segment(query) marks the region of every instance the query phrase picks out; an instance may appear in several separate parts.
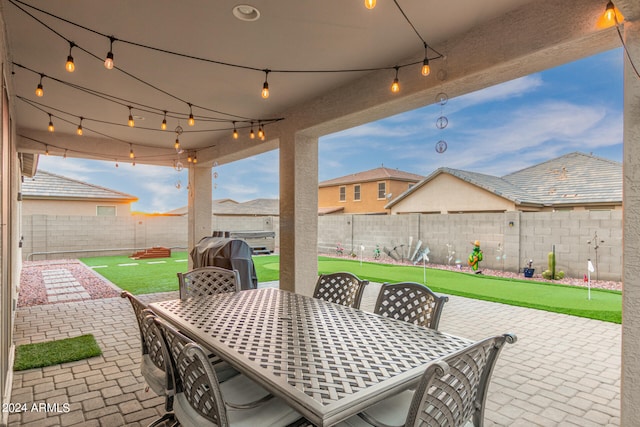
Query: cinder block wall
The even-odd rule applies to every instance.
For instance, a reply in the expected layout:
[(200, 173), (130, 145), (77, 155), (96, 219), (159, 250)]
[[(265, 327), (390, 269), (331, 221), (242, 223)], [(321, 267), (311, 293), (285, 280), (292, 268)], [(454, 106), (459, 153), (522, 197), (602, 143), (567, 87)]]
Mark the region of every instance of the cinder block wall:
[[(537, 273), (547, 269), (547, 254), (555, 247), (558, 269), (573, 277), (582, 277), (587, 271), (587, 260), (591, 260), (596, 269), (595, 278), (602, 280), (622, 280), (622, 211), (524, 212), (460, 214), (356, 215), (327, 215), (318, 218), (318, 253), (334, 255), (338, 242), (343, 246), (347, 255), (352, 251), (359, 257), (361, 245), (365, 248), (363, 254), (365, 258), (372, 257), (377, 244), (383, 253), (384, 249), (391, 251), (399, 258), (409, 258), (414, 252), (419, 241), (430, 250), (428, 255), (430, 263), (465, 265), (474, 240), (480, 240), (484, 255), (483, 267), (519, 272), (531, 258)], [(99, 255), (127, 254), (128, 251), (95, 251), (100, 249), (145, 248), (156, 246), (187, 248), (187, 217), (96, 217), (27, 215), (23, 217), (23, 258), (37, 252), (78, 251), (64, 254), (33, 255), (31, 259), (52, 259)], [(213, 216), (213, 231), (267, 230), (276, 232), (276, 252), (279, 252), (279, 217), (219, 217)], [(594, 237), (597, 233), (598, 248), (596, 253)], [(449, 251), (455, 252), (449, 261)]]

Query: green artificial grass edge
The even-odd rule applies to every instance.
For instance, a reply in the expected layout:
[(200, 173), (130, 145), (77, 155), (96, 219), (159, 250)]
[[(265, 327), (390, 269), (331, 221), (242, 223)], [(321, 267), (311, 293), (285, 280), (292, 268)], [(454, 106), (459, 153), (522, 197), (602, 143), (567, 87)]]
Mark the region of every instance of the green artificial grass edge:
[(50, 366), (58, 364), (76, 361), (101, 355), (102, 351), (96, 341), (92, 333), (75, 337), (39, 343), (25, 344), (17, 346), (15, 352), (14, 371), (19, 371)]

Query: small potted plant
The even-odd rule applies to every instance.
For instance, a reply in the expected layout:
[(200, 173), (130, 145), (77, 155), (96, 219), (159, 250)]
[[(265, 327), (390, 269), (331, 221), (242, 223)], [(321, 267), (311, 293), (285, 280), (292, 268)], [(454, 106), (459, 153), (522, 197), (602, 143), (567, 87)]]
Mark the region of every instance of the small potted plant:
[(533, 277), (535, 269), (532, 266), (533, 261), (531, 260), (530, 259), (526, 266), (523, 270), (524, 273), (524, 277), (531, 278)]

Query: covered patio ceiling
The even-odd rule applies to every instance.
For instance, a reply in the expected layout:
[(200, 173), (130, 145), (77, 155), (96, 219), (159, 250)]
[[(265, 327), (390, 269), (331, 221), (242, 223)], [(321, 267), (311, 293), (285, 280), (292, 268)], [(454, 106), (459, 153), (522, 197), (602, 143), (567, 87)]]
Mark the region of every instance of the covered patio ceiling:
[[(216, 161), (222, 164), (276, 148), (282, 132), (303, 131), (318, 136), (435, 102), (434, 95), (443, 90), (455, 96), (620, 45), (613, 30), (597, 31), (595, 21), (603, 11), (607, 2), (596, 0), (558, 2), (542, 0), (443, 1), (427, 0), (379, 0), (375, 8), (369, 11), (361, 0), (331, 0), (318, 2), (250, 0), (260, 17), (252, 22), (234, 17), (234, 8), (245, 0), (208, 2), (190, 1), (65, 1), (2, 0), (11, 56), (15, 115), (21, 152), (124, 161), (134, 152), (135, 162), (170, 166), (192, 154), (203, 167)], [(425, 53), (423, 41), (427, 43), (432, 74), (424, 78), (420, 72)], [(397, 68), (401, 91), (393, 94), (389, 89), (396, 74)], [(256, 134), (262, 125), (267, 139), (249, 139), (251, 127)], [(111, 48), (115, 67), (107, 70), (103, 61)], [(260, 96), (266, 77), (271, 91), (268, 100)], [(66, 72), (65, 61), (72, 54), (76, 71)], [(41, 80), (45, 95), (37, 97), (34, 91)], [(580, 46), (563, 47), (574, 39), (584, 40)], [(187, 125), (190, 112), (195, 116), (195, 126)], [(130, 112), (136, 124), (132, 129), (127, 123)], [(47, 132), (50, 115), (56, 131)], [(167, 130), (160, 129), (166, 111)], [(180, 142), (181, 155), (175, 149), (176, 136)], [(83, 136), (75, 135), (79, 124), (83, 127)], [(572, 17), (570, 25), (563, 25), (563, 18)], [(231, 137), (235, 125), (240, 138)], [(619, 0), (629, 7), (632, 0)], [(184, 131), (177, 135), (177, 125)]]

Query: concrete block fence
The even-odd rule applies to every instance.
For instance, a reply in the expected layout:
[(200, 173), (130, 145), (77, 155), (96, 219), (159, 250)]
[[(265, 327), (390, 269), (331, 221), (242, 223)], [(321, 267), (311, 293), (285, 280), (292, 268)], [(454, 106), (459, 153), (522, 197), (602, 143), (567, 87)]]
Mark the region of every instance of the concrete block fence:
[[(547, 269), (547, 255), (555, 245), (557, 268), (574, 277), (582, 277), (586, 272), (587, 262), (590, 258), (597, 270), (594, 274), (600, 280), (622, 280), (622, 211), (561, 211), (557, 212), (522, 212), (455, 214), (361, 215), (327, 215), (318, 218), (318, 253), (333, 255), (339, 242), (347, 255), (352, 251), (359, 256), (361, 245), (365, 248), (363, 254), (365, 258), (372, 257), (376, 246), (390, 250), (395, 248), (398, 255), (408, 257), (414, 252), (418, 241), (422, 241), (422, 248), (428, 247), (430, 263), (453, 264), (458, 260), (463, 266), (475, 240), (480, 240), (484, 255), (483, 267), (519, 273), (531, 258), (537, 273)], [(98, 217), (26, 215), (22, 217), (23, 237), (23, 259), (54, 259), (118, 254), (117, 248), (187, 247), (187, 218), (183, 216), (171, 217)], [(213, 216), (212, 230), (231, 231), (276, 231), (276, 253), (279, 248), (279, 218), (272, 216)], [(449, 262), (449, 249), (455, 253)]]

